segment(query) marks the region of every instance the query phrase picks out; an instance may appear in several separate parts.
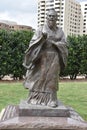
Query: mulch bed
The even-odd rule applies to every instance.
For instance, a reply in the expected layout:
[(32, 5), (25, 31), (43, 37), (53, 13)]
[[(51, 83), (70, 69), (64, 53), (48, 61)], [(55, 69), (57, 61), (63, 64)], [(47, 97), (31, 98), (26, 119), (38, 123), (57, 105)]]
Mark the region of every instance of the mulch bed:
[[(60, 79), (59, 82), (87, 82), (87, 79), (77, 79), (73, 80), (67, 79)], [(21, 82), (21, 83), (25, 80), (0, 80), (0, 83), (14, 83)]]

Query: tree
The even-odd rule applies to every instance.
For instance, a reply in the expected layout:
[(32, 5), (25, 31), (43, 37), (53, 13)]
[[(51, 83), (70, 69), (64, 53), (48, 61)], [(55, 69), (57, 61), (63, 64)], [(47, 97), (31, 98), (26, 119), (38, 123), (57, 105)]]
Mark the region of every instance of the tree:
[(29, 42), (31, 39), (33, 35), (33, 32), (31, 31), (12, 31), (0, 30), (0, 67), (1, 65), (0, 70), (0, 78), (1, 78), (6, 75), (12, 74), (14, 78), (15, 79), (19, 77), (20, 80), (23, 76), (25, 72), (25, 70), (23, 66), (22, 65), (23, 61), (24, 53), (27, 48), (29, 44)]
[(77, 37), (73, 35), (74, 36), (68, 36), (67, 40), (69, 45), (69, 50), (68, 48), (69, 53), (68, 56), (68, 60), (67, 67), (64, 72), (65, 74), (70, 76), (70, 79), (76, 79), (76, 77), (78, 74), (80, 70), (81, 59), (81, 55), (80, 50), (81, 49), (79, 40), (82, 38), (79, 36)]
[(9, 54), (11, 49), (9, 46), (9, 36), (10, 38), (9, 32), (8, 32), (5, 30), (0, 30), (0, 47), (1, 45), (0, 50), (0, 78), (1, 78), (6, 75), (10, 73), (9, 72), (10, 58), (11, 58)]
[(87, 35), (83, 35), (81, 41), (81, 53), (80, 51), (81, 55), (81, 59), (80, 72), (81, 74), (85, 74), (85, 77), (87, 77)]
[(29, 42), (31, 39), (33, 33), (32, 32), (22, 31), (16, 31), (12, 33), (11, 40), (12, 41), (11, 46), (12, 51), (11, 56), (11, 61), (12, 59), (11, 65), (12, 69), (11, 67), (11, 72), (14, 78), (15, 79), (19, 78), (20, 80), (22, 78), (25, 72), (25, 68), (22, 66), (24, 55), (24, 53), (29, 44)]

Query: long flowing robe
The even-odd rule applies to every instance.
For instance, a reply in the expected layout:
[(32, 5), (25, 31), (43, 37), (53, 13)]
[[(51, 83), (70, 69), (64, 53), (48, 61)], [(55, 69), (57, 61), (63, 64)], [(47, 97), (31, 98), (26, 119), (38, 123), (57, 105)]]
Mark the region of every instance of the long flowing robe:
[[(28, 49), (26, 52), (25, 59), (23, 64), (27, 69), (26, 76), (24, 84), (25, 88), (29, 88), (30, 94), (29, 92), (29, 96), (27, 100), (28, 103), (34, 102), (36, 104), (45, 104), (45, 105), (49, 104), (49, 102), (53, 101), (57, 101), (57, 96), (58, 84), (59, 74), (61, 70), (63, 70), (66, 65), (67, 61), (67, 57), (68, 53), (67, 49), (67, 45), (66, 41), (65, 36), (61, 28), (57, 27), (53, 30), (50, 29), (46, 23), (45, 25), (37, 30), (33, 37), (31, 41)], [(47, 34), (47, 36), (44, 36), (44, 34)]]

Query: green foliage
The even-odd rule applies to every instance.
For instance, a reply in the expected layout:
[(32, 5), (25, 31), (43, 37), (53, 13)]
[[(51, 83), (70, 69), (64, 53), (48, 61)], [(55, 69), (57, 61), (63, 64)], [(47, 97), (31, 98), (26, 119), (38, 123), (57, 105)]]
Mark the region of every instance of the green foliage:
[(82, 51), (81, 55), (81, 59), (80, 72), (81, 74), (85, 74), (87, 77), (87, 35), (83, 35), (82, 39), (81, 40), (81, 53)]
[[(13, 75), (13, 78), (16, 79), (18, 78), (21, 79), (25, 73), (25, 69), (22, 65), (24, 57), (25, 51), (28, 47), (29, 46), (29, 42), (31, 39), (33, 35), (33, 32), (29, 31), (12, 31), (0, 30), (0, 79), (4, 76), (9, 74)], [(68, 61), (67, 66), (65, 70), (61, 75), (65, 76), (69, 75), (70, 77), (70, 79), (76, 79), (76, 76), (79, 74), (85, 74), (87, 77), (87, 35), (79, 36), (77, 37), (73, 35), (74, 36), (68, 36), (67, 40), (69, 45), (69, 49)]]
[(79, 36), (77, 37), (73, 35), (74, 36), (68, 36), (67, 40), (69, 44), (69, 47), (68, 52), (69, 50), (68, 61), (67, 66), (65, 70), (62, 75), (67, 75), (65, 76), (69, 75), (70, 77), (70, 79), (76, 79), (76, 76), (79, 74), (86, 74), (87, 76), (87, 35)]
[(12, 74), (15, 79), (16, 79), (18, 76), (20, 80), (22, 78), (25, 71), (24, 67), (22, 66), (24, 55), (24, 53), (28, 46), (33, 34), (33, 32), (29, 31), (12, 31), (0, 30), (0, 67), (1, 65), (0, 70), (0, 78), (1, 78), (6, 75)]
[(2, 77), (7, 74), (9, 74), (9, 65), (11, 64), (9, 64), (11, 56), (10, 55), (8, 50), (10, 50), (9, 43), (10, 45), (9, 40), (9, 32), (8, 32), (4, 30), (0, 30), (0, 77)]

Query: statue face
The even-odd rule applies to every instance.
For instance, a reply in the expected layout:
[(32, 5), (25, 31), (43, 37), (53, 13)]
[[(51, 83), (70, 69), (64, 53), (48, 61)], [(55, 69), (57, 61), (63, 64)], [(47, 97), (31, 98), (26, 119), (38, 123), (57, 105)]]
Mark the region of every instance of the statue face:
[(57, 17), (57, 15), (55, 11), (54, 10), (50, 10), (47, 14), (47, 22), (50, 28), (51, 27), (52, 27), (56, 25)]

